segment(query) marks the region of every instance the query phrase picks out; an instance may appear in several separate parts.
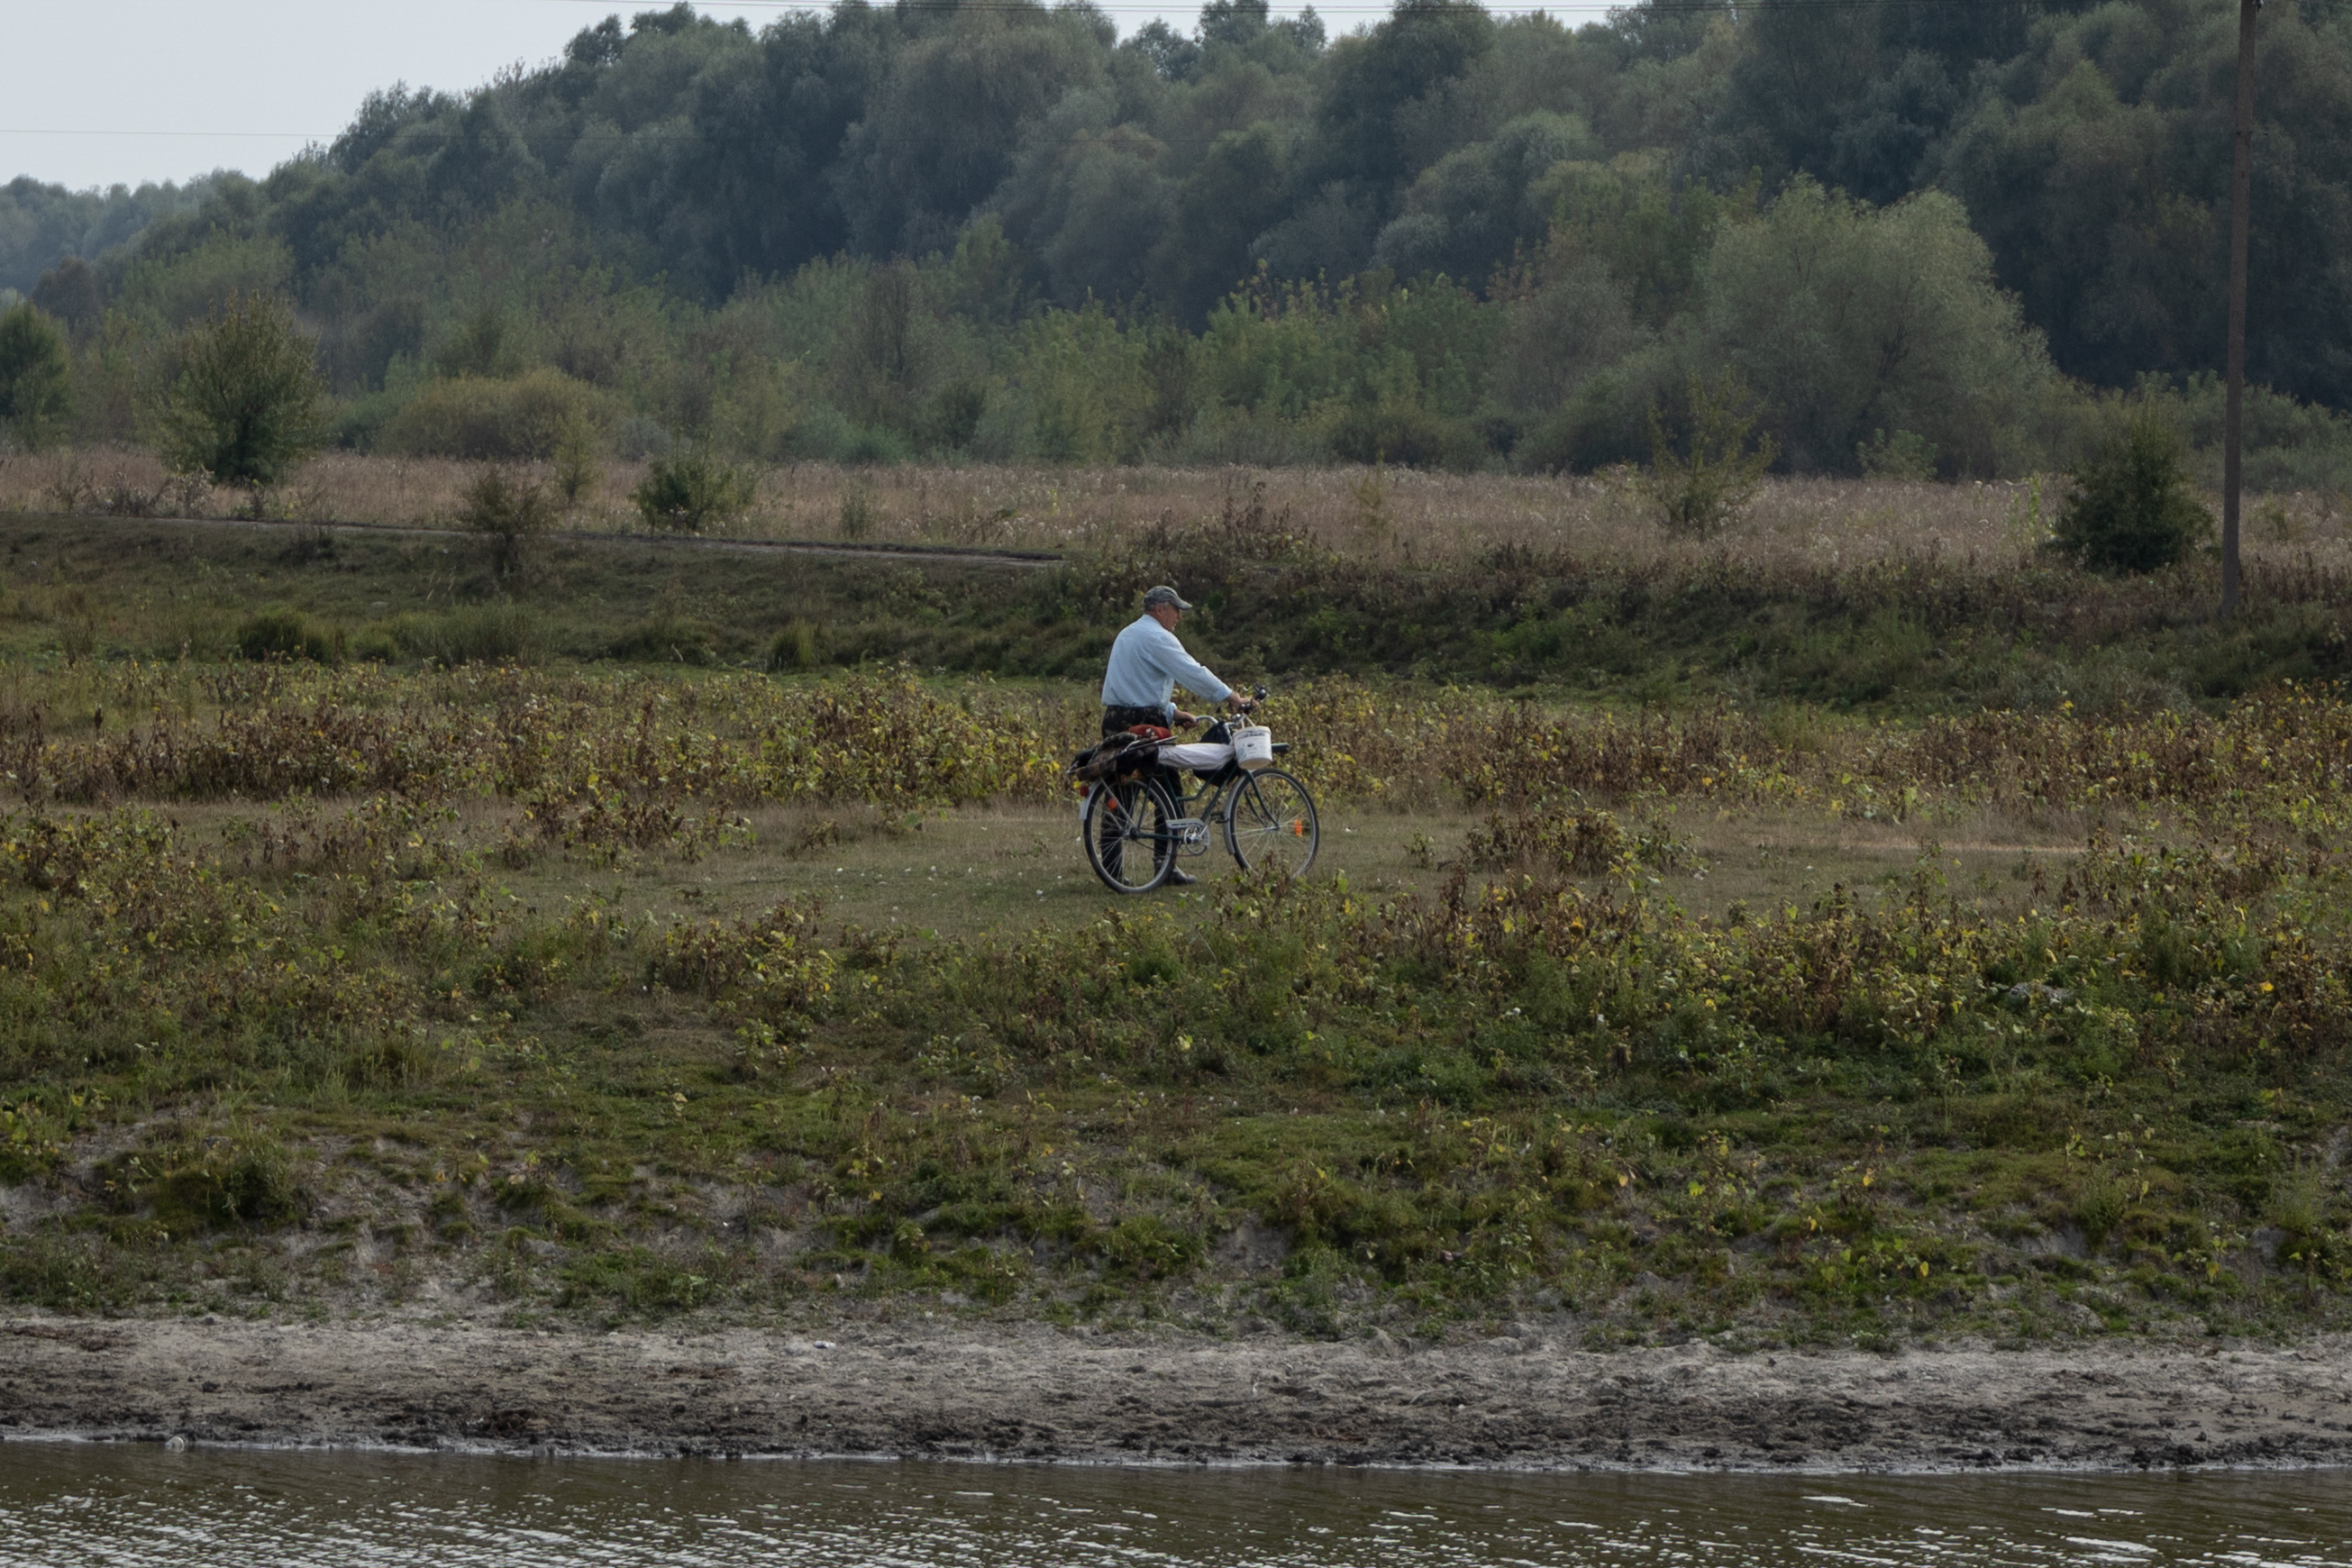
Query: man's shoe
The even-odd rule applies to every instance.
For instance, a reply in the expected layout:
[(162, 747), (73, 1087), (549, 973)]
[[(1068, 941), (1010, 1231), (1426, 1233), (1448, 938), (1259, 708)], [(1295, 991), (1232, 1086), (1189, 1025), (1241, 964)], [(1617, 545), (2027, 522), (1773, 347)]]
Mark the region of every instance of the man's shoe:
[(1180, 869), (1171, 868), (1166, 879), (1168, 885), (1183, 886), (1196, 885), (1198, 879)]

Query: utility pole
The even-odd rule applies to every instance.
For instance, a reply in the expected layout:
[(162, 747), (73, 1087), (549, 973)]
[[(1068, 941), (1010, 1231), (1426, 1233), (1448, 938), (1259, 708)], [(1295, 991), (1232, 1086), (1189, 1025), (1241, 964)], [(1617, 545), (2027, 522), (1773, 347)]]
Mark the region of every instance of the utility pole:
[(2224, 443), (2221, 614), (2233, 616), (2239, 605), (2242, 419), (2250, 221), (2250, 199), (2256, 19), (2262, 0), (2240, 0), (2234, 127)]

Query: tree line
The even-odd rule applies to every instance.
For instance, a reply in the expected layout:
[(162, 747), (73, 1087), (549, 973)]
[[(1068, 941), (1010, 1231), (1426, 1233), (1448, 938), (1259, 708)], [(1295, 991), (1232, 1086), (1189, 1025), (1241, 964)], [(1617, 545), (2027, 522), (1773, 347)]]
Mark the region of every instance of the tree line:
[[(261, 178), (76, 197), (21, 180), (0, 190), (0, 282), (23, 293), (66, 345), (65, 389), (10, 429), (135, 439), (162, 345), (233, 297), (282, 296), (314, 336), (340, 440), (358, 447), (490, 457), (547, 454), (567, 425), (626, 456), (691, 443), (771, 460), (948, 456), (1058, 461), (1361, 460), (1559, 469), (1638, 458), (1689, 411), (1692, 379), (1728, 374), (1786, 469), (1989, 475), (2050, 464), (2109, 394), (2137, 388), (2201, 429), (2221, 358), (2233, 18), (2176, 0), (1909, 5), (1637, 5), (1580, 28), (1538, 15), (1498, 19), (1470, 0), (1403, 0), (1378, 25), (1334, 38), (1309, 9), (1284, 18), (1261, 0), (1212, 0), (1189, 35), (1156, 23), (1125, 38), (1092, 6), (991, 0), (796, 13), (758, 31), (673, 6), (583, 28), (554, 60), (457, 96), (394, 87), (370, 96), (343, 134)], [(2352, 405), (2352, 46), (2344, 0), (2286, 0), (2263, 10), (2250, 356), (2258, 483), (2352, 478), (2341, 408)]]

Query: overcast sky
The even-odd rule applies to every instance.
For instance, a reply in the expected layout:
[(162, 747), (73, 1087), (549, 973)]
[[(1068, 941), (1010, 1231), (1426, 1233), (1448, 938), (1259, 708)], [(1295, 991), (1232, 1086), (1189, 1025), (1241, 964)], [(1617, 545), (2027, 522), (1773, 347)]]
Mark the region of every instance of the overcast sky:
[[(226, 166), (260, 174), (313, 141), (331, 141), (370, 89), (401, 82), (459, 91), (517, 62), (536, 66), (555, 57), (571, 36), (606, 15), (654, 8), (649, 0), (7, 0), (0, 5), (0, 184), (20, 174), (77, 188), (187, 177)], [(1159, 16), (1189, 34), (1200, 7), (1113, 0), (1104, 6), (1126, 35)], [(1385, 0), (1340, 0), (1316, 7), (1336, 37), (1387, 12)], [(698, 5), (702, 14), (763, 26), (782, 12), (810, 6), (767, 3)], [(1583, 20), (1598, 5), (1551, 5), (1554, 14)], [(1274, 0), (1276, 14), (1293, 14), (1297, 1)]]

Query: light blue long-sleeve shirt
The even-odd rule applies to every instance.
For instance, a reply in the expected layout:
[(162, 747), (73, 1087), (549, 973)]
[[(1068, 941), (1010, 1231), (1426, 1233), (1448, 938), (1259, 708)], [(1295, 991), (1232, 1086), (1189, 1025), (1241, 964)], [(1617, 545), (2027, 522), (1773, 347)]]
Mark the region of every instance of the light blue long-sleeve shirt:
[(1177, 684), (1209, 702), (1223, 701), (1233, 689), (1189, 655), (1174, 633), (1147, 614), (1123, 629), (1117, 637), (1109, 656), (1100, 700), (1106, 707), (1157, 708), (1172, 714), (1172, 692)]

